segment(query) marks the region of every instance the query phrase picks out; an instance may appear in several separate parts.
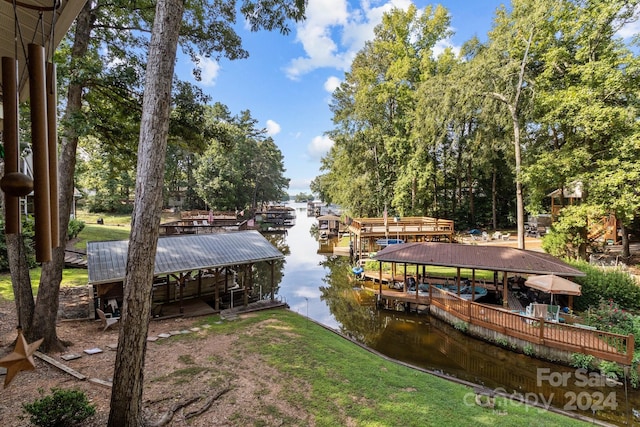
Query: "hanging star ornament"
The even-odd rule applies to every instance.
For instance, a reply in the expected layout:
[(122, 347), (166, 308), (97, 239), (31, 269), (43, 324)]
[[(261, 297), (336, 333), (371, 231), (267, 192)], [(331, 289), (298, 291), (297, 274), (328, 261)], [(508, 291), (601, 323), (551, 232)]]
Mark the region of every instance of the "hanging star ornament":
[(33, 358), (33, 354), (44, 340), (43, 338), (36, 341), (30, 344), (27, 343), (22, 333), (22, 329), (18, 329), (18, 335), (16, 345), (14, 351), (0, 360), (0, 366), (5, 367), (7, 370), (4, 383), (4, 387), (7, 387), (18, 372), (25, 370), (31, 370), (35, 369), (35, 363)]

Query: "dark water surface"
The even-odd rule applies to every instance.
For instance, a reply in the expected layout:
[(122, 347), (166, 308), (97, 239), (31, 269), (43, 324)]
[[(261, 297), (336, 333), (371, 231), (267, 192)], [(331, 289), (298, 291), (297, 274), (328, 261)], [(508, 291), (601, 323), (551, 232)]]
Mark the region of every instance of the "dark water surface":
[[(278, 245), (286, 255), (278, 295), (287, 301), (292, 310), (339, 331), (390, 357), (409, 364), (484, 386), (529, 402), (579, 413), (590, 418), (618, 425), (640, 425), (640, 392), (624, 385), (612, 386), (605, 384), (601, 377), (568, 367), (543, 361), (472, 338), (433, 317), (377, 309), (372, 295), (366, 291), (354, 289), (347, 257), (336, 257), (318, 250), (330, 251), (332, 243), (323, 246), (316, 241), (317, 234), (313, 232), (317, 223), (315, 217), (307, 217), (306, 203), (291, 203), (297, 214), (296, 225), (280, 238)], [(471, 399), (463, 404), (474, 404)]]

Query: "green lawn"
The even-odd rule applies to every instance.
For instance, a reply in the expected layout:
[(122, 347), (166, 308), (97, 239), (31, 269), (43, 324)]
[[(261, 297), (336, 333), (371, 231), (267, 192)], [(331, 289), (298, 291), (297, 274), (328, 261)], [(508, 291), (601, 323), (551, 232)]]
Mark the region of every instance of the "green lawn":
[(86, 223), (84, 228), (78, 236), (78, 241), (73, 245), (76, 249), (84, 251), (86, 250), (87, 242), (92, 241), (123, 240), (129, 240), (130, 228), (129, 226), (106, 225), (100, 225), (93, 223)]
[[(63, 269), (62, 286), (83, 286), (87, 284), (88, 278), (88, 273), (86, 269), (78, 269), (75, 268), (71, 269)], [(0, 274), (0, 297), (1, 297), (7, 300), (13, 300), (14, 298), (10, 275), (9, 273)], [(41, 269), (42, 268), (38, 267), (30, 270), (31, 284), (35, 295), (39, 284)]]
[[(472, 389), (390, 361), (364, 349), (297, 314), (286, 310), (270, 310), (231, 322), (219, 322), (218, 316), (208, 318), (207, 323), (211, 326), (208, 333), (233, 334), (239, 338), (235, 345), (243, 358), (263, 360), (282, 373), (281, 397), (291, 408), (300, 408), (312, 416), (317, 426), (351, 425), (356, 426), (536, 426), (581, 426), (585, 423), (540, 409), (526, 406), (520, 403), (498, 398), (494, 410), (476, 405)], [(251, 413), (229, 414), (240, 425), (259, 425)], [(266, 320), (261, 329), (248, 331), (247, 326)], [(289, 419), (287, 425), (301, 425), (298, 420)]]

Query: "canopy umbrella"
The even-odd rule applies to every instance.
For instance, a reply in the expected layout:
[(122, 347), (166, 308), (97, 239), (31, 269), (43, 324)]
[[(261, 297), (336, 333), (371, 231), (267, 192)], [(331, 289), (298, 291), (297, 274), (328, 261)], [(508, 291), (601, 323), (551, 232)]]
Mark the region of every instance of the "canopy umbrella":
[(316, 219), (320, 221), (339, 221), (342, 219), (338, 216), (329, 214), (327, 215), (325, 215), (317, 217)]
[(551, 294), (551, 303), (553, 303), (553, 294), (573, 295), (577, 296), (581, 295), (581, 286), (578, 284), (562, 277), (551, 274), (552, 275), (543, 275), (529, 276), (525, 282), (526, 286)]

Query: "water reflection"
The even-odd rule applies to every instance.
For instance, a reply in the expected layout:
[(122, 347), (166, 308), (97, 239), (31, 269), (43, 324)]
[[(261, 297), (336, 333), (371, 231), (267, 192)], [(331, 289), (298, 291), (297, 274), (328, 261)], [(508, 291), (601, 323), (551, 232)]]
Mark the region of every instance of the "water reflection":
[[(387, 356), (416, 366), (511, 394), (515, 393), (532, 403), (549, 403), (557, 408), (579, 412), (583, 415), (619, 425), (640, 425), (640, 420), (634, 417), (632, 409), (640, 407), (640, 392), (619, 387), (598, 386), (598, 381), (585, 376), (575, 369), (539, 360), (477, 340), (430, 316), (378, 310), (372, 294), (359, 288), (361, 282), (354, 281), (346, 257), (337, 257), (325, 252), (310, 232), (315, 219), (306, 217), (306, 206), (300, 204), (296, 226), (290, 229), (286, 241), (291, 253), (286, 258), (279, 294), (285, 296), (292, 309), (355, 339)], [(597, 411), (584, 410), (599, 402), (607, 409)]]

